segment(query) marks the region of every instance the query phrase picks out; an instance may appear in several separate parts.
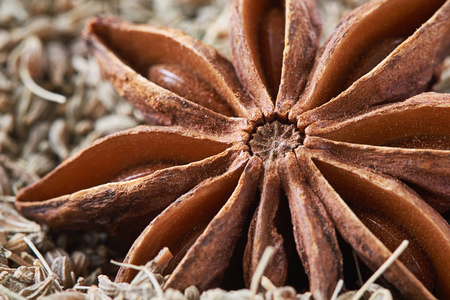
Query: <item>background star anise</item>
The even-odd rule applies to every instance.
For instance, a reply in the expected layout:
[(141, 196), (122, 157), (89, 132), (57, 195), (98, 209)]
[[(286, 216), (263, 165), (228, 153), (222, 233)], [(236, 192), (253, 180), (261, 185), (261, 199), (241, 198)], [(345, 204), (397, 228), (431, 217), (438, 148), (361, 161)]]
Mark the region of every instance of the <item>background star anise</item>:
[[(370, 269), (379, 267), (404, 238), (411, 242), (409, 249), (384, 274), (385, 279), (405, 297), (419, 299), (449, 296), (450, 268), (450, 229), (442, 215), (450, 210), (450, 95), (425, 93), (435, 81), (442, 61), (450, 50), (450, 1), (372, 1), (347, 15), (325, 45), (317, 52), (320, 22), (313, 0), (279, 2), (236, 0), (231, 4), (233, 66), (213, 49), (175, 30), (134, 25), (112, 18), (98, 18), (91, 21), (85, 33), (86, 42), (102, 67), (102, 71), (122, 95), (139, 108), (153, 126), (143, 126), (104, 138), (65, 162), (39, 182), (21, 191), (15, 204), (25, 215), (54, 227), (76, 229), (101, 228), (120, 234), (141, 232), (124, 261), (144, 265), (166, 246), (174, 256), (166, 271), (170, 276), (164, 287), (183, 289), (194, 283), (201, 289), (217, 285), (234, 287), (239, 282), (222, 282), (224, 273), (242, 264), (244, 281), (247, 285), (265, 248), (273, 245), (275, 254), (264, 274), (276, 285), (299, 282), (301, 276), (297, 262), (299, 257), (308, 277), (310, 289), (315, 299), (329, 299), (347, 264), (342, 254), (349, 245)], [(116, 281), (130, 281), (136, 273), (122, 267)]]

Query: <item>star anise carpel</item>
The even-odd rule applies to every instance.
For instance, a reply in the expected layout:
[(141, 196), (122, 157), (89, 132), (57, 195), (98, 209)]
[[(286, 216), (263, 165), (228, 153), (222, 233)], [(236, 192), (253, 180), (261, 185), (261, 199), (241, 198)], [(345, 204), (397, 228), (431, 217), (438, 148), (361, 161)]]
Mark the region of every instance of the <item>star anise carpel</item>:
[[(103, 75), (114, 84), (118, 92), (142, 112), (150, 124), (105, 137), (66, 161), (40, 181), (18, 193), (16, 205), (24, 215), (54, 227), (66, 229), (102, 229), (120, 236), (139, 234), (124, 261), (142, 266), (166, 246), (174, 256), (165, 273), (170, 274), (164, 287), (182, 289), (194, 284), (202, 290), (216, 286), (230, 286), (226, 272), (242, 269), (242, 280), (248, 286), (266, 246), (272, 246), (275, 252), (264, 273), (277, 287), (286, 283), (302, 286), (298, 274), (305, 270), (314, 299), (330, 299), (338, 281), (348, 273), (344, 248), (351, 248), (368, 268), (376, 270), (406, 238), (411, 246), (384, 273), (385, 284), (408, 299), (430, 299), (450, 297), (450, 228), (444, 217), (450, 210), (450, 95), (428, 92), (438, 78), (442, 61), (450, 52), (450, 0), (376, 0), (357, 8), (343, 19), (332, 36), (319, 50), (320, 20), (314, 0), (270, 1), (234, 0), (231, 4), (231, 27), (232, 63), (212, 48), (176, 30), (128, 23), (113, 17), (97, 17), (88, 24), (84, 37), (91, 52), (99, 62)], [(136, 272), (122, 266), (115, 281), (131, 281)]]

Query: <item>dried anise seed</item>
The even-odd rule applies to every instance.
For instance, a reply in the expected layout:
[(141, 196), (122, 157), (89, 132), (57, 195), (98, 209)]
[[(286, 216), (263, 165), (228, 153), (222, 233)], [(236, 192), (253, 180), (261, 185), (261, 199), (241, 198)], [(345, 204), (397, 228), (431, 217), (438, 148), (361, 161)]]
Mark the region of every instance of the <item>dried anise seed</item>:
[(28, 248), (28, 246), (24, 240), (22, 239), (27, 235), (23, 233), (17, 233), (8, 239), (9, 240), (5, 243), (4, 247), (9, 250), (15, 252), (19, 252), (24, 250)]
[[(231, 10), (233, 63), (229, 62), (213, 49), (178, 31), (142, 25), (133, 25), (115, 18), (95, 18), (88, 24), (84, 37), (89, 48), (100, 64), (104, 76), (112, 82), (118, 91), (139, 109), (153, 126), (140, 126), (99, 140), (63, 163), (39, 182), (22, 190), (17, 197), (16, 205), (24, 215), (57, 228), (74, 229), (101, 229), (125, 237), (138, 236), (125, 258), (126, 263), (145, 265), (167, 247), (171, 258), (161, 260), (168, 278), (163, 287), (171, 293), (195, 285), (200, 291), (215, 286), (234, 288), (248, 284), (267, 245), (276, 251), (263, 274), (278, 287), (288, 282), (301, 289), (305, 272), (314, 299), (329, 299), (341, 278), (349, 285), (347, 251), (353, 249), (366, 266), (374, 271), (388, 258), (403, 239), (409, 239), (411, 247), (384, 272), (384, 283), (407, 299), (450, 298), (450, 228), (442, 215), (450, 211), (450, 94), (425, 93), (435, 81), (443, 60), (450, 52), (450, 0), (375, 0), (356, 9), (342, 20), (335, 32), (321, 49), (317, 49), (321, 23), (314, 0), (270, 1), (232, 0)], [(116, 277), (116, 282), (131, 282), (137, 271), (122, 267)]]
[(198, 289), (194, 286), (190, 286), (184, 290), (184, 295), (187, 300), (196, 300), (200, 298), (200, 293)]
[(19, 266), (21, 267), (17, 268), (13, 275), (16, 278), (20, 281), (26, 284), (26, 285), (30, 285), (34, 283), (34, 277), (35, 273), (34, 272), (34, 268), (24, 267), (26, 266)]
[(76, 282), (73, 263), (68, 256), (60, 256), (53, 260), (51, 266), (52, 271), (57, 275), (58, 282), (59, 281), (64, 287), (65, 288), (69, 288), (74, 286)]
[(67, 257), (70, 255), (62, 248), (55, 248), (51, 250), (50, 250), (45, 253), (45, 259), (49, 265), (52, 265), (55, 260), (60, 257)]
[(29, 299), (36, 299), (39, 297), (45, 296), (53, 293), (59, 290), (56, 286), (56, 275), (54, 274), (50, 274), (44, 281), (36, 283), (20, 290), (19, 295), (25, 297)]
[(84, 274), (87, 270), (89, 266), (90, 262), (88, 257), (87, 256), (87, 255), (80, 251), (74, 251), (71, 256), (71, 260), (73, 261), (75, 274), (79, 276)]
[(126, 288), (128, 284), (124, 283), (115, 283), (111, 281), (108, 277), (104, 275), (100, 275), (98, 278), (99, 281), (98, 286), (107, 296), (114, 297), (118, 295), (122, 289)]
[(34, 262), (35, 270), (35, 274), (34, 279), (35, 277), (35, 282), (38, 283), (42, 282), (48, 277), (48, 273), (44, 266), (40, 260), (36, 259)]

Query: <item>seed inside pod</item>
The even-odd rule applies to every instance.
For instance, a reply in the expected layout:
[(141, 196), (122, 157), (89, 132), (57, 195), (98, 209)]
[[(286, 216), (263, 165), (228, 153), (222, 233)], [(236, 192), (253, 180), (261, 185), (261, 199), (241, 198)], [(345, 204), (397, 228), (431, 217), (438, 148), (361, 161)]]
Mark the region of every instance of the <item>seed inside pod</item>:
[(429, 260), (414, 240), (414, 238), (410, 236), (401, 228), (392, 221), (378, 214), (357, 209), (354, 209), (354, 211), (365, 225), (392, 251), (393, 251), (400, 245), (403, 240), (409, 240), (410, 242), (409, 246), (399, 258), (408, 268), (429, 290), (433, 290), (434, 286), (434, 272)]
[(158, 85), (187, 99), (197, 103), (216, 112), (229, 116), (233, 116), (233, 111), (217, 92), (211, 87), (211, 85), (198, 75), (180, 65), (170, 64), (158, 64), (150, 67), (148, 73), (148, 79)]

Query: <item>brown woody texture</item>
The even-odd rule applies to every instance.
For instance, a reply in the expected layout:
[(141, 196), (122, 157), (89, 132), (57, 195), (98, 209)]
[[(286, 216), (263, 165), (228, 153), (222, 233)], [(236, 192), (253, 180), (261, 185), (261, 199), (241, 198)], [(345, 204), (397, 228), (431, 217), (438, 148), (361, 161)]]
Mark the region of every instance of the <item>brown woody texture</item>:
[[(273, 245), (275, 253), (264, 274), (277, 286), (287, 283), (301, 287), (301, 268), (305, 271), (314, 299), (329, 299), (339, 279), (346, 278), (346, 249), (354, 250), (362, 262), (372, 270), (378, 268), (405, 238), (412, 245), (384, 274), (384, 282), (407, 299), (430, 299), (450, 297), (450, 228), (445, 218), (450, 210), (450, 95), (427, 92), (437, 80), (442, 62), (450, 51), (450, 1), (390, 0), (373, 1), (354, 10), (341, 21), (335, 32), (323, 46), (318, 48), (320, 22), (315, 1), (267, 1), (233, 0), (230, 6), (233, 60), (232, 64), (212, 48), (178, 31), (142, 25), (133, 25), (115, 18), (95, 18), (88, 24), (84, 37), (91, 52), (100, 63), (103, 75), (113, 83), (121, 95), (140, 109), (150, 124), (103, 138), (66, 161), (40, 181), (22, 190), (17, 197), (16, 205), (24, 215), (57, 228), (106, 230), (123, 237), (137, 236), (124, 261), (142, 266), (166, 246), (174, 256), (166, 271), (170, 276), (164, 288), (184, 289), (193, 284), (202, 290), (216, 286), (235, 288), (242, 281), (248, 285), (265, 248)], [(137, 272), (122, 267), (115, 281), (131, 281)], [(242, 279), (222, 279), (231, 270), (242, 272)]]

